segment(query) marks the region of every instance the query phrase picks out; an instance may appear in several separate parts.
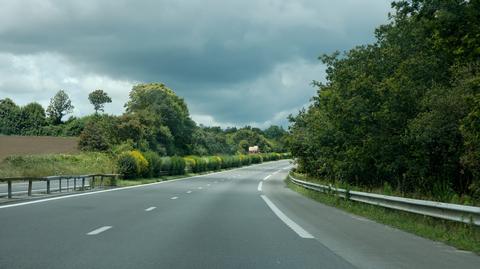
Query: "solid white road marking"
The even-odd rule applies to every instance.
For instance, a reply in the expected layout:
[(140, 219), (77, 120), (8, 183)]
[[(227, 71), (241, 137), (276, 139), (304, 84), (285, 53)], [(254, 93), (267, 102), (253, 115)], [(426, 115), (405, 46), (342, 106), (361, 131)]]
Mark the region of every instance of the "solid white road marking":
[(269, 175), (267, 176), (262, 180), (266, 180), (271, 177), (271, 175)]
[(257, 188), (258, 191), (262, 191), (262, 187), (263, 181), (260, 181)]
[(193, 192), (192, 191), (190, 190), (185, 193), (189, 194)]
[(173, 197), (172, 197), (169, 199), (175, 200), (179, 198), (175, 196)]
[(144, 210), (146, 211), (149, 212), (147, 211), (151, 211), (157, 208), (155, 207), (150, 207)]
[(279, 218), (289, 227), (301, 237), (304, 238), (315, 238), (311, 234), (306, 231), (300, 226), (292, 220), (289, 218), (272, 203), (265, 195), (261, 195), (261, 197), (269, 207), (277, 216)]
[(112, 228), (112, 226), (104, 226), (87, 233), (87, 235), (96, 235), (108, 230)]

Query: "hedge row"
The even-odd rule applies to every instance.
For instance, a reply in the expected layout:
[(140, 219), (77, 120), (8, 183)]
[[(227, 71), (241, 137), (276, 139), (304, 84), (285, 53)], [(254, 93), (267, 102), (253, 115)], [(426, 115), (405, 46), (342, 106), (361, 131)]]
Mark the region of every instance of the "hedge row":
[(160, 157), (156, 152), (148, 152), (142, 153), (136, 150), (123, 152), (118, 158), (117, 163), (118, 173), (122, 175), (124, 179), (147, 178), (153, 178), (168, 175), (181, 175), (187, 172), (198, 173), (209, 171), (217, 171), (221, 169), (240, 167), (245, 165), (256, 164), (266, 161), (270, 161), (291, 158), (290, 154), (269, 153), (245, 155), (221, 156), (192, 156), (180, 157), (176, 156), (170, 157)]

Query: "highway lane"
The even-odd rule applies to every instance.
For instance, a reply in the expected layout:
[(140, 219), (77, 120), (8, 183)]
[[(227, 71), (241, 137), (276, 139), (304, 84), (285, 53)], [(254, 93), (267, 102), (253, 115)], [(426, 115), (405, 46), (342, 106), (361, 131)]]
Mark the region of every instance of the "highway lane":
[(0, 257), (0, 267), (5, 268), (320, 268), (353, 268), (350, 264), (324, 247), (321, 243), (315, 240), (301, 238), (275, 215), (260, 196), (257, 190), (257, 183), (268, 174), (285, 166), (288, 162), (282, 161), (195, 178), (116, 191), (107, 192), (0, 209), (1, 234)]
[(286, 174), (287, 161), (278, 161), (210, 175), (144, 186), (71, 197), (12, 207), (0, 207), (0, 239), (0, 268), (477, 268), (480, 264), (478, 256), (456, 251), (452, 248), (365, 220), (322, 205), (301, 196), (285, 188), (283, 181)]

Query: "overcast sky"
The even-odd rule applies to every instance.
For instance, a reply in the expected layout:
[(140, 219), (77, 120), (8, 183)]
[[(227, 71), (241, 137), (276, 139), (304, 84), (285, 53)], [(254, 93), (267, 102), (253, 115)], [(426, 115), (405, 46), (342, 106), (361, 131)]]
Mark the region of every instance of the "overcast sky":
[(324, 67), (317, 59), (318, 55), (372, 42), (374, 27), (387, 22), (387, 14), (390, 10), (390, 1), (382, 0), (204, 0), (139, 1), (119, 0), (104, 1), (92, 0), (0, 0), (0, 99), (7, 97), (22, 105), (35, 100), (46, 107), (51, 97), (60, 89), (64, 89), (70, 96), (75, 107), (74, 115), (88, 115), (94, 111), (87, 99), (88, 93), (95, 89), (104, 89), (112, 98), (114, 103), (106, 105), (106, 113), (121, 114), (133, 84), (147, 82), (163, 82), (187, 101), (193, 120), (205, 125), (238, 126), (249, 125), (265, 127), (271, 124), (287, 124), (286, 117), (308, 103), (317, 90), (311, 86), (312, 80), (324, 80)]

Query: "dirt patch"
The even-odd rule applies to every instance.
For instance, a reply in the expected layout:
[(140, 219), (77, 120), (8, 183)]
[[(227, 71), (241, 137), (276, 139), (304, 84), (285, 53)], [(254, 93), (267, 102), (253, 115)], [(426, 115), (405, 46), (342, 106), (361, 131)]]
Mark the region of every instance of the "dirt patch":
[(78, 138), (74, 137), (46, 137), (34, 136), (0, 136), (0, 161), (1, 161), (8, 156), (15, 155), (26, 155), (43, 154), (66, 153), (76, 153), (80, 152), (77, 147), (78, 145)]

